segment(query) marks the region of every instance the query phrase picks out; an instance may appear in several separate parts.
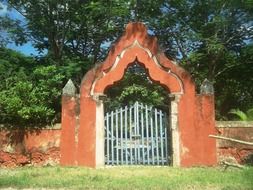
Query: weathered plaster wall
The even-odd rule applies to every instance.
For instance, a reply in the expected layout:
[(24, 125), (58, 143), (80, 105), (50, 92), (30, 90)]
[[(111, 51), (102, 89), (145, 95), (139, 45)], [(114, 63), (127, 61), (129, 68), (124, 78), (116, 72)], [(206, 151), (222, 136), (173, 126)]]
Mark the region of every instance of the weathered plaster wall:
[(64, 166), (71, 165), (76, 165), (76, 160), (77, 152), (76, 147), (77, 145), (76, 138), (78, 127), (78, 118), (76, 117), (78, 110), (78, 104), (77, 97), (73, 96), (65, 95), (62, 98), (62, 115), (65, 117), (62, 117), (61, 127), (62, 127), (61, 131), (60, 144), (60, 149), (61, 157), (60, 161), (61, 165), (66, 165)]
[[(28, 165), (50, 165), (59, 164), (60, 156), (60, 144), (61, 134), (60, 123), (51, 128), (45, 128), (40, 130), (28, 131), (9, 130), (9, 131), (1, 129), (0, 132), (0, 167), (12, 167)], [(198, 133), (194, 135), (195, 140), (201, 140), (202, 136), (207, 136), (216, 132), (218, 135), (237, 139), (246, 141), (253, 142), (253, 122), (233, 122), (235, 121), (224, 122), (216, 121), (216, 127), (215, 131), (208, 130), (208, 122), (212, 122), (207, 114), (202, 116), (207, 118), (206, 123), (202, 123), (201, 127), (198, 131)], [(245, 145), (240, 144), (223, 140), (217, 140), (217, 151), (218, 161), (220, 162), (225, 160), (232, 161), (243, 164), (247, 161), (253, 164), (253, 146)], [(204, 148), (208, 148), (208, 144), (213, 142), (211, 141), (202, 145), (197, 145), (195, 149), (195, 156), (198, 156), (198, 159), (205, 159), (204, 161), (208, 163), (209, 161), (208, 156), (202, 154)], [(71, 139), (63, 139), (65, 145), (74, 141)], [(203, 106), (207, 107), (202, 97), (202, 104), (199, 105), (199, 108), (203, 109)], [(191, 144), (194, 144), (193, 139)]]
[[(217, 164), (216, 155), (216, 144), (215, 140), (208, 137), (208, 135), (212, 134), (216, 134), (215, 126), (214, 109), (214, 97), (211, 95), (197, 95), (195, 101), (191, 103), (189, 101), (188, 104), (194, 107), (194, 111), (190, 115), (188, 112), (187, 119), (184, 115), (184, 119), (180, 119), (185, 125), (180, 125), (181, 129), (180, 131), (181, 137), (182, 146), (181, 155), (181, 166), (187, 166), (202, 165), (211, 166)], [(185, 111), (187, 111), (187, 106), (184, 106), (179, 114), (186, 115)]]
[[(236, 162), (242, 164), (249, 163), (253, 166), (253, 146), (247, 145), (242, 144), (225, 140), (219, 140), (221, 139), (217, 140), (217, 153), (219, 162), (225, 161), (229, 161)], [(215, 123), (218, 131), (218, 135), (221, 136), (227, 137), (244, 141), (253, 142), (253, 122), (244, 122), (226, 121), (219, 121)]]
[(191, 166), (204, 165), (209, 166), (217, 164), (216, 151), (216, 144), (215, 140), (208, 137), (209, 134), (216, 134), (215, 128), (214, 107), (214, 99), (213, 95), (198, 95), (194, 96), (188, 95), (190, 96), (184, 96), (179, 105), (179, 125), (181, 152), (180, 156), (181, 162), (180, 166)]
[(49, 129), (45, 128), (41, 130), (8, 130), (1, 128), (0, 131), (0, 167), (11, 167), (27, 165), (54, 165), (59, 163), (60, 157), (60, 138), (61, 134), (60, 123)]

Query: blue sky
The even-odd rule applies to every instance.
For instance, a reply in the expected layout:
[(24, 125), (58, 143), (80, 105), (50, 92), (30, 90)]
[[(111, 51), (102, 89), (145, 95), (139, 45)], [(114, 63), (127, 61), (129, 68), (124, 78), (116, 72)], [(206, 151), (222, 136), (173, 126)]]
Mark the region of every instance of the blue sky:
[(21, 46), (16, 46), (15, 43), (8, 44), (7, 47), (11, 49), (13, 49), (22, 53), (26, 55), (35, 55), (35, 56), (39, 54), (35, 48), (33, 47), (31, 42), (29, 42)]
[[(22, 53), (26, 55), (37, 55), (40, 53), (32, 46), (32, 42), (29, 42), (21, 46), (16, 46), (15, 43), (11, 43), (7, 45), (8, 48), (13, 49)], [(0, 2), (0, 8), (1, 6), (0, 12), (0, 16), (2, 16), (9, 15), (11, 18), (20, 20), (25, 23), (26, 21), (24, 17), (16, 11), (13, 9), (8, 9), (6, 3), (2, 2)]]

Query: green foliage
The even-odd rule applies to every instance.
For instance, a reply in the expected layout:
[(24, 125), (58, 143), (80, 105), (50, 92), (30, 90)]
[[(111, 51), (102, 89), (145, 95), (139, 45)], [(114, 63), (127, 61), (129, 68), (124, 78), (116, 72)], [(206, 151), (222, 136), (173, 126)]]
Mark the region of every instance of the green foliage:
[(216, 107), (217, 119), (227, 119), (229, 110), (236, 107), (245, 110), (253, 106), (252, 85), (253, 79), (252, 74), (248, 73), (252, 70), (252, 57), (249, 53), (252, 48), (252, 20), (253, 16), (251, 12), (253, 5), (245, 2), (237, 1), (218, 1), (214, 3), (213, 1), (186, 1), (174, 5), (174, 8), (180, 11), (176, 15), (180, 21), (179, 23), (183, 22), (179, 29), (182, 29), (180, 37), (186, 40), (176, 40), (180, 48), (181, 55), (183, 56), (182, 61), (184, 67), (191, 73), (199, 87), (204, 78), (207, 78), (214, 83), (216, 102)]
[(238, 109), (232, 109), (229, 113), (236, 115), (241, 121), (247, 121), (247, 115), (245, 113)]
[[(0, 47), (4, 47), (9, 43), (13, 41), (15, 41), (15, 42), (17, 45), (22, 44), (27, 42), (25, 36), (22, 31), (23, 29), (19, 20), (14, 20), (9, 16), (3, 13), (1, 14), (0, 15)], [(0, 12), (3, 8), (2, 5), (4, 4), (0, 3)]]
[(229, 113), (234, 115), (242, 121), (253, 121), (253, 108), (250, 109), (245, 112), (242, 111), (238, 109), (232, 109)]
[(55, 65), (45, 66), (35, 66), (33, 60), (13, 51), (1, 49), (0, 54), (1, 71), (0, 100), (0, 123), (18, 124), (22, 124), (26, 125), (51, 123), (56, 116), (56, 112), (59, 112), (59, 101), (60, 99), (63, 76)]
[(162, 103), (164, 99), (165, 98), (161, 97), (157, 89), (154, 89), (154, 91), (150, 91), (153, 89), (147, 89), (149, 88), (140, 85), (132, 84), (132, 85), (125, 88), (124, 88), (122, 92), (118, 98), (118, 100), (122, 102), (127, 103), (133, 104), (134, 102), (132, 101), (141, 101), (141, 102), (150, 104), (154, 105), (158, 105)]
[(114, 1), (95, 0), (83, 1), (74, 1), (70, 0), (58, 1), (44, 1), (40, 0), (36, 1), (28, 0), (10, 0), (8, 2), (10, 6), (22, 14), (26, 18), (27, 23), (23, 30), (24, 37), (28, 34), (36, 41), (35, 46), (40, 50), (48, 50), (50, 55), (60, 64), (66, 54), (72, 54), (84, 58), (92, 57), (92, 62), (94, 63), (99, 59), (104, 56), (104, 52), (103, 43), (112, 41), (123, 30), (126, 17), (129, 13), (129, 5), (127, 1), (120, 0)]
[[(191, 73), (198, 87), (206, 77), (214, 84), (216, 100), (216, 112), (219, 119), (227, 119), (229, 110), (236, 108), (247, 110), (253, 106), (253, 77), (252, 73), (253, 67), (253, 32), (252, 28), (253, 12), (253, 4), (251, 0), (243, 1), (239, 0), (227, 1), (220, 0), (216, 1), (212, 0), (201, 1), (197, 0), (173, 0), (169, 1), (161, 0), (154, 1), (138, 0), (112, 0), (106, 1), (102, 0), (74, 1), (69, 0), (55, 1), (8, 0), (9, 7), (19, 12), (23, 15), (25, 23), (12, 18), (8, 15), (0, 16), (0, 45), (5, 46), (10, 40), (14, 40), (17, 44), (22, 44), (28, 40), (33, 42), (34, 46), (40, 51), (47, 50), (48, 54), (36, 61), (24, 57), (21, 65), (11, 65), (7, 70), (8, 59), (13, 60), (11, 56), (5, 59), (0, 65), (1, 79), (5, 79), (12, 72), (28, 78), (23, 80), (38, 80), (33, 78), (34, 66), (28, 66), (37, 64), (42, 66), (55, 65), (58, 71), (67, 78), (72, 78), (78, 87), (83, 76), (95, 63), (104, 59), (110, 46), (122, 33), (125, 25), (130, 21), (142, 21), (150, 28), (148, 32), (157, 36), (162, 50), (169, 57), (177, 60)], [(129, 76), (125, 81), (129, 81), (129, 87), (122, 81), (121, 93), (116, 93), (119, 97), (113, 96), (112, 103), (121, 105), (135, 98), (158, 105), (160, 101), (154, 88), (137, 83), (133, 85)], [(59, 104), (50, 103), (51, 109), (58, 110)], [(29, 83), (23, 86), (29, 89)], [(11, 36), (5, 36), (6, 31)], [(42, 85), (49, 85), (45, 81)]]
[[(169, 109), (168, 104), (169, 106), (169, 101), (168, 92), (158, 84), (151, 81), (146, 72), (142, 67), (137, 64), (129, 67), (124, 76), (122, 80), (115, 85), (110, 88), (106, 91), (108, 98), (105, 103), (106, 111), (115, 109), (126, 105), (133, 104), (138, 101), (147, 105), (152, 105), (161, 109), (168, 111)], [(133, 69), (138, 69), (136, 70)]]

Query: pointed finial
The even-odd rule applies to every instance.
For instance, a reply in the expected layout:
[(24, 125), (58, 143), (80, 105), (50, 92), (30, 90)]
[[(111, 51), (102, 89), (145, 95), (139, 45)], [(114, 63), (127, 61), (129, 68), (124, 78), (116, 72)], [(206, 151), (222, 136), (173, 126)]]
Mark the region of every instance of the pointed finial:
[(212, 83), (206, 78), (205, 79), (202, 83), (200, 89), (200, 93), (203, 94), (214, 94), (214, 88)]
[(63, 91), (63, 95), (75, 96), (76, 92), (76, 88), (72, 80), (70, 78), (64, 87), (62, 93)]

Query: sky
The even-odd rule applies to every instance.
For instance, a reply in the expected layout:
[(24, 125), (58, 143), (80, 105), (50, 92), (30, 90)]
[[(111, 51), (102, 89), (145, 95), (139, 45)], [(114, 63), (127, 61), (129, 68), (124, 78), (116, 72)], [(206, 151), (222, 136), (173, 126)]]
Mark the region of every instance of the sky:
[[(39, 54), (39, 52), (32, 46), (32, 42), (29, 42), (21, 46), (14, 45), (16, 44), (14, 43), (9, 43), (6, 47), (20, 52), (26, 55), (33, 55), (35, 56)], [(1, 6), (0, 12), (0, 16), (2, 16), (9, 15), (11, 18), (21, 20), (22, 22), (26, 22), (24, 17), (16, 11), (13, 9), (8, 9), (6, 3), (2, 2), (0, 2), (0, 8)]]

